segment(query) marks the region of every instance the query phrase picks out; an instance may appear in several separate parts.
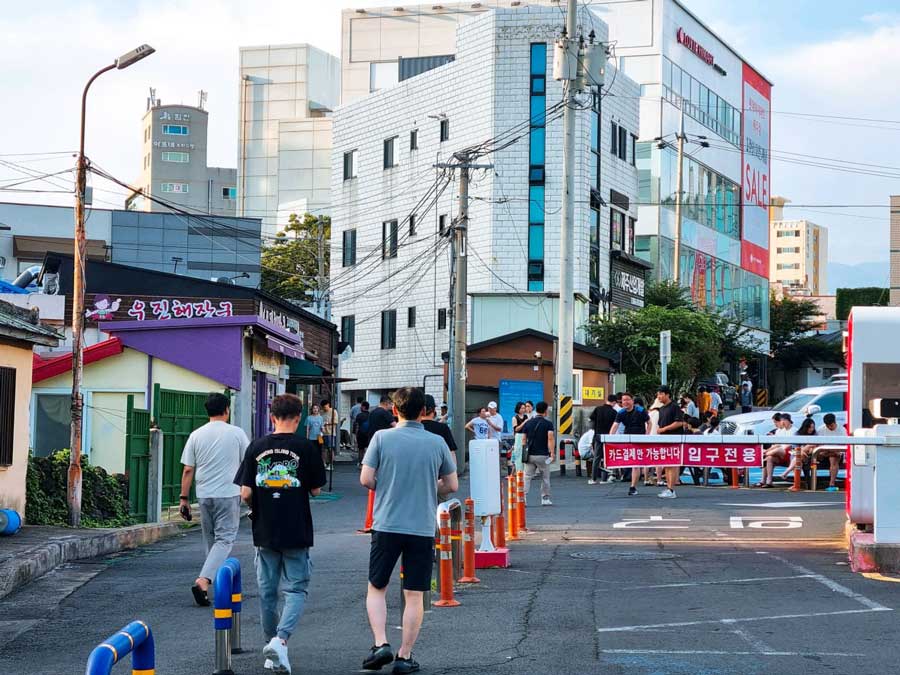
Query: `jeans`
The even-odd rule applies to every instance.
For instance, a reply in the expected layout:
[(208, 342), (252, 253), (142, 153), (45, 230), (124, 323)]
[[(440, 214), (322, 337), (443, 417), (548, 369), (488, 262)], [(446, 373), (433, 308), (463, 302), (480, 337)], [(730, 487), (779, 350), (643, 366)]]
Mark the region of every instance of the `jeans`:
[[(260, 602), (261, 621), (265, 642), (276, 636), (285, 641), (289, 639), (304, 611), (312, 569), (312, 564), (308, 548), (277, 550), (257, 547), (255, 561)], [(281, 586), (284, 602), (280, 617), (278, 613), (279, 586)]]
[(536, 471), (540, 471), (542, 480), (540, 493), (542, 498), (551, 496), (550, 485), (550, 465), (546, 463), (547, 455), (531, 455), (524, 464), (524, 469), (525, 473), (524, 480), (524, 487), (526, 499), (530, 488), (531, 482), (535, 475)]
[(213, 581), (218, 570), (230, 554), (238, 531), (240, 511), (240, 496), (199, 499), (201, 528), (207, 555), (199, 576)]
[(604, 456), (604, 452), (603, 443), (595, 440), (593, 444), (593, 462), (591, 479), (595, 481), (599, 480), (605, 480), (610, 473), (603, 468)]

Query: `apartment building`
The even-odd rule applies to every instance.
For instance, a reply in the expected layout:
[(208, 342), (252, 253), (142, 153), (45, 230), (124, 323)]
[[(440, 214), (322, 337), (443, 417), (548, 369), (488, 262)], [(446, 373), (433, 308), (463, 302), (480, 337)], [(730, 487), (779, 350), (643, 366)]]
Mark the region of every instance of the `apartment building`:
[(789, 200), (779, 197), (773, 197), (771, 210), (773, 218), (770, 224), (770, 238), (771, 242), (769, 276), (770, 282), (779, 284), (787, 294), (818, 296), (828, 293), (827, 275), (828, 232), (826, 228), (804, 219), (787, 220), (783, 218), (783, 206)]

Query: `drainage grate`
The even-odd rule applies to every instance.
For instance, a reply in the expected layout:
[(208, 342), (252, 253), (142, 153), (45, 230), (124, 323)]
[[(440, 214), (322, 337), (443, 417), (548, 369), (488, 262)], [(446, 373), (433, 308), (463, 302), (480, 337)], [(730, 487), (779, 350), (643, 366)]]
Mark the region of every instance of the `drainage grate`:
[(612, 551), (596, 550), (594, 551), (571, 553), (570, 558), (596, 561), (600, 561), (620, 559), (625, 560), (669, 560), (681, 557), (675, 554), (649, 551)]

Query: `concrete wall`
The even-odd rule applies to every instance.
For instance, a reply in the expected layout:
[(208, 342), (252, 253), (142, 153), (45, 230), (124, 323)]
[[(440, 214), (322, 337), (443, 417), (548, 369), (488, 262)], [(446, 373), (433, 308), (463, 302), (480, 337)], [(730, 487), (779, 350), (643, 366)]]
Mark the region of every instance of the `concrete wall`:
[(29, 451), (29, 418), (31, 383), (32, 349), (0, 343), (0, 366), (16, 369), (15, 415), (13, 426), (13, 457), (11, 466), (0, 466), (0, 507), (15, 509), (24, 519), (26, 488), (25, 484)]

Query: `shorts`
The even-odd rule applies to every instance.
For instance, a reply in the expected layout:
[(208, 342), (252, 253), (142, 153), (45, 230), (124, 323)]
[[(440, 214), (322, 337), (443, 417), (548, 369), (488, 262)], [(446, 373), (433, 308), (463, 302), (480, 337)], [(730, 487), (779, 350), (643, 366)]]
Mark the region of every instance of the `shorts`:
[(335, 435), (326, 435), (322, 438), (324, 438), (324, 444), (325, 448), (332, 449), (335, 445)]
[(402, 556), (403, 589), (423, 592), (431, 590), (432, 571), (434, 554), (434, 537), (428, 537), (404, 534), (373, 531), (372, 535), (369, 566), (369, 581), (375, 588), (382, 589), (387, 586), (398, 559)]

